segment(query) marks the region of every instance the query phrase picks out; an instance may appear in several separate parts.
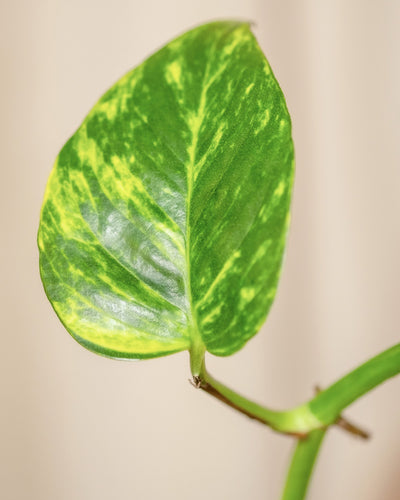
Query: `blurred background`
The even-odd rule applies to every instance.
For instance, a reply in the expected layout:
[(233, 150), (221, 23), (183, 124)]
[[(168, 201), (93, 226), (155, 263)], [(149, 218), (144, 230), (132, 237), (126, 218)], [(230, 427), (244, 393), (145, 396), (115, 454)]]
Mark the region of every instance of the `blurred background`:
[[(291, 229), (278, 296), (263, 330), (239, 353), (229, 358), (208, 358), (210, 373), (242, 393), (274, 408), (289, 408), (312, 396), (315, 383), (324, 387), (369, 357), (399, 341), (400, 287), (400, 62), (400, 1), (292, 0), (215, 0), (189, 1), (17, 0), (0, 4), (1, 77), (0, 82), (1, 263), (0, 464), (0, 496), (6, 500), (213, 499), (278, 499), (294, 442), (234, 412), (188, 384), (189, 370), (187, 353), (145, 362), (118, 362), (98, 357), (79, 346), (64, 330), (47, 301), (39, 279), (36, 234), (45, 184), (58, 151), (102, 93), (126, 72), (172, 38), (198, 24), (220, 18), (241, 18), (255, 21), (254, 31), (284, 91), (292, 117), (297, 163)], [(345, 414), (373, 433), (373, 440), (364, 443), (332, 428), (323, 446), (308, 500), (398, 500), (400, 493), (400, 376), (355, 403)]]

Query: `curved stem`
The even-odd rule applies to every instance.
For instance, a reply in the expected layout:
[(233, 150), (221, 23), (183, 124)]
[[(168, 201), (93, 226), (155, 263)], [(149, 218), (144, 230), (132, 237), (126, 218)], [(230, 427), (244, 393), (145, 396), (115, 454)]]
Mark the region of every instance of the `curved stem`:
[(400, 344), (397, 344), (368, 361), (351, 372), (328, 388), (318, 394), (308, 402), (288, 411), (275, 411), (251, 401), (223, 385), (208, 374), (205, 367), (204, 359), (199, 373), (194, 374), (195, 385), (239, 411), (267, 425), (280, 432), (303, 437), (314, 430), (324, 428), (341, 420), (341, 411), (358, 398), (389, 378), (400, 373)]
[(308, 404), (311, 411), (316, 417), (326, 425), (333, 423), (339, 416), (342, 410), (348, 406), (357, 399), (373, 389), (378, 385), (390, 378), (400, 373), (400, 343), (399, 343), (364, 363), (332, 385), (315, 396)]
[(272, 410), (248, 399), (241, 395), (214, 379), (206, 370), (204, 361), (202, 368), (198, 377), (194, 377), (194, 384), (216, 398), (244, 414), (267, 425), (280, 432), (304, 438), (310, 429), (320, 428), (323, 424), (313, 416), (308, 407), (304, 405), (288, 411), (280, 411)]
[(315, 462), (318, 453), (323, 439), (325, 435), (326, 431), (322, 429), (318, 429), (311, 432), (307, 438), (298, 442), (296, 446), (288, 473), (283, 494), (280, 500), (304, 500)]

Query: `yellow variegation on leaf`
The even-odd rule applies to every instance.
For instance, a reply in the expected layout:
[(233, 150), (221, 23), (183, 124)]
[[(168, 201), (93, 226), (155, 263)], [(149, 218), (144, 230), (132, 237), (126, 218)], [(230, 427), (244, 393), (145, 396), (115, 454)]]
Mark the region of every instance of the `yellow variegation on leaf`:
[(115, 358), (144, 358), (160, 356), (183, 350), (207, 350), (216, 355), (228, 355), (240, 349), (260, 328), (274, 299), (285, 244), (293, 173), (293, 150), (290, 119), (282, 93), (248, 25), (240, 22), (216, 22), (193, 29), (171, 42), (121, 79), (101, 98), (60, 152), (47, 184), (38, 237), (41, 275), (47, 295), (60, 319), (73, 337), (90, 350)]

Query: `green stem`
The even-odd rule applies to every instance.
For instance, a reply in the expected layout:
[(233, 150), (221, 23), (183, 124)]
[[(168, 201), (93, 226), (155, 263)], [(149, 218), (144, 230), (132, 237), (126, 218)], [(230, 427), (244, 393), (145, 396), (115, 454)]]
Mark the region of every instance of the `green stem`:
[(297, 436), (298, 437), (304, 437), (311, 429), (320, 428), (323, 424), (313, 416), (306, 405), (301, 406), (289, 411), (277, 411), (269, 409), (254, 402), (237, 393), (216, 380), (207, 372), (204, 364), (197, 380), (195, 376), (195, 385), (199, 387), (226, 404), (254, 419), (263, 423), (280, 432)]
[(400, 344), (397, 344), (357, 368), (325, 390), (321, 392), (308, 402), (288, 411), (275, 411), (251, 401), (223, 385), (208, 374), (205, 367), (204, 359), (200, 370), (193, 374), (195, 385), (239, 411), (267, 425), (280, 432), (303, 437), (314, 430), (324, 428), (338, 421), (342, 410), (358, 398), (389, 378), (400, 373)]
[(348, 406), (357, 399), (373, 389), (380, 384), (390, 378), (400, 373), (400, 343), (399, 343), (364, 363), (360, 366), (314, 397), (308, 404), (309, 408), (316, 417), (326, 425), (328, 425), (335, 422), (342, 410)]
[(296, 446), (288, 473), (285, 486), (281, 500), (303, 500), (305, 497), (317, 455), (326, 431), (322, 429), (311, 431), (307, 438), (303, 440), (299, 440)]

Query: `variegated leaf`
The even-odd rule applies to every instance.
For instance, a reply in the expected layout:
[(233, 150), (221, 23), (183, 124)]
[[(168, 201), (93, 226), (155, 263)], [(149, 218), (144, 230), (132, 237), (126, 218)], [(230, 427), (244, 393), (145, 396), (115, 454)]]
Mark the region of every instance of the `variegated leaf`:
[(286, 236), (293, 171), (293, 151), (290, 120), (282, 93), (248, 25), (236, 22), (217, 22), (198, 27), (171, 42), (121, 79), (103, 96), (59, 154), (47, 185), (38, 236), (41, 274), (47, 295), (60, 319), (71, 334), (85, 347), (105, 355), (120, 358), (142, 358), (159, 356), (182, 350), (205, 349), (218, 356), (236, 352), (262, 326), (275, 294)]

